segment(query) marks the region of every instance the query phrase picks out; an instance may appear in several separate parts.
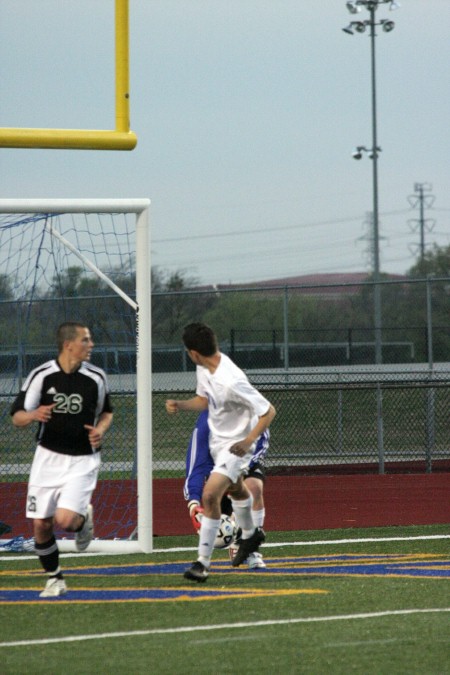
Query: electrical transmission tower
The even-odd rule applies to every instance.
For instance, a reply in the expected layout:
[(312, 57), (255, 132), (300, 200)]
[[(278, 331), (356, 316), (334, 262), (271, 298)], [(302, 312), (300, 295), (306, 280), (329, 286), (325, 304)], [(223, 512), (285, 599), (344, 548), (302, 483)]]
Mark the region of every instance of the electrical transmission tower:
[(435, 219), (425, 218), (425, 209), (430, 207), (434, 204), (435, 197), (429, 193), (433, 187), (428, 183), (414, 183), (414, 190), (416, 194), (408, 196), (408, 201), (413, 208), (419, 208), (419, 219), (410, 219), (408, 223), (413, 233), (420, 232), (420, 239), (418, 244), (410, 244), (410, 251), (415, 255), (419, 252), (420, 258), (420, 262), (424, 260), (426, 246), (425, 239), (425, 232), (431, 232), (435, 224)]

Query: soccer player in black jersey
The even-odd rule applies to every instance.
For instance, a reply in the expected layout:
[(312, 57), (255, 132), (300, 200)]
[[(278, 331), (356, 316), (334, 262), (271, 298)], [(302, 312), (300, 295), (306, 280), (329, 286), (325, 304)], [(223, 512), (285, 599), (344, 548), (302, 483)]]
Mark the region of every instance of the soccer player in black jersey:
[(59, 552), (54, 533), (55, 524), (68, 532), (75, 532), (76, 549), (83, 552), (93, 538), (93, 511), (91, 501), (100, 465), (100, 448), (104, 435), (112, 423), (113, 415), (106, 376), (103, 370), (89, 363), (94, 344), (89, 329), (81, 323), (65, 322), (57, 330), (58, 357), (34, 369), (28, 376), (11, 409), (12, 420), (15, 427), (23, 427), (38, 421), (37, 444), (29, 478), (26, 514), (33, 522), (35, 550), (48, 577), (47, 584), (40, 597), (54, 597), (66, 594), (67, 588), (59, 564)]

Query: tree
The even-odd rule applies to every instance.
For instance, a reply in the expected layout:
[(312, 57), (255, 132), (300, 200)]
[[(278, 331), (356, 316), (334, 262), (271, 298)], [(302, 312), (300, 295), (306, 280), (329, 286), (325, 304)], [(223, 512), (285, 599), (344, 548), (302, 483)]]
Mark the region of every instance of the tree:
[(17, 305), (14, 301), (14, 295), (10, 278), (5, 274), (0, 274), (0, 326), (3, 345), (10, 343), (14, 344), (17, 321)]
[(440, 247), (435, 244), (430, 250), (426, 251), (424, 257), (419, 259), (411, 268), (407, 274), (412, 278), (425, 278), (431, 275), (438, 277), (450, 277), (450, 245), (446, 247)]
[[(426, 251), (425, 255), (414, 264), (407, 274), (413, 279), (427, 279), (426, 283), (413, 285), (410, 290), (410, 304), (412, 319), (423, 325), (423, 332), (425, 336), (428, 318), (428, 309), (431, 313), (433, 346), (433, 357), (435, 361), (450, 361), (449, 317), (450, 313), (450, 246), (442, 247), (434, 245), (430, 250)], [(427, 309), (427, 292), (431, 302)], [(428, 357), (424, 346), (424, 361)]]
[(154, 343), (159, 344), (179, 342), (182, 329), (188, 322), (204, 320), (205, 312), (216, 302), (216, 292), (207, 290), (203, 291), (198, 288), (198, 280), (181, 270), (168, 274), (161, 270), (155, 269), (152, 274), (152, 314), (153, 336)]
[(14, 295), (12, 287), (10, 278), (5, 274), (0, 274), (0, 301), (10, 300), (13, 299)]

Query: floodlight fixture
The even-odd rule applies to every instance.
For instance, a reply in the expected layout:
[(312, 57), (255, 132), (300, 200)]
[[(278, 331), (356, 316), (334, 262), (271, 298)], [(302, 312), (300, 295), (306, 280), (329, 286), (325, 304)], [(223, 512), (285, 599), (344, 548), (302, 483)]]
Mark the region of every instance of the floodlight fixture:
[(352, 21), (348, 26), (342, 29), (345, 32), (351, 35), (353, 35), (355, 31), (359, 33), (364, 33), (366, 29), (366, 27), (371, 22), (365, 21)]
[(356, 32), (360, 33), (364, 33), (366, 29), (366, 22), (363, 22), (359, 21), (357, 22), (353, 22), (353, 25)]
[(378, 146), (369, 150), (368, 150), (367, 154), (369, 159), (374, 159), (378, 157), (379, 152), (381, 152), (381, 147)]
[(393, 21), (389, 20), (382, 20), (381, 22), (383, 31), (387, 32), (391, 32), (394, 28), (395, 27), (395, 23)]
[(353, 14), (359, 13), (361, 11), (361, 7), (359, 6), (355, 0), (349, 0), (346, 4), (346, 6), (349, 12)]
[(353, 150), (352, 156), (355, 160), (359, 160), (362, 158), (363, 152), (367, 152), (367, 148), (364, 146), (357, 146), (354, 151)]
[(361, 12), (363, 6), (369, 11), (375, 11), (380, 5), (389, 3), (389, 8), (391, 12), (400, 8), (400, 3), (395, 0), (348, 0), (346, 3), (346, 7), (351, 14), (356, 14)]
[(369, 159), (373, 159), (378, 157), (378, 153), (381, 152), (381, 147), (377, 146), (376, 147), (368, 148), (365, 146), (357, 146), (353, 152), (352, 157), (357, 160), (359, 160), (362, 158), (363, 154), (367, 154)]

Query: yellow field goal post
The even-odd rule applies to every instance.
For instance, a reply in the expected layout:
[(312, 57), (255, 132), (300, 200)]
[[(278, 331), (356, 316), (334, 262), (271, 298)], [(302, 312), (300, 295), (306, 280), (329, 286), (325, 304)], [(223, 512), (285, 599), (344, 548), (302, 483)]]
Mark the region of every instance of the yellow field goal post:
[(132, 150), (137, 144), (137, 135), (130, 130), (129, 109), (129, 0), (115, 0), (115, 118), (116, 126), (115, 130), (93, 130), (37, 128), (0, 128), (0, 147), (9, 148), (71, 149), (91, 150)]

